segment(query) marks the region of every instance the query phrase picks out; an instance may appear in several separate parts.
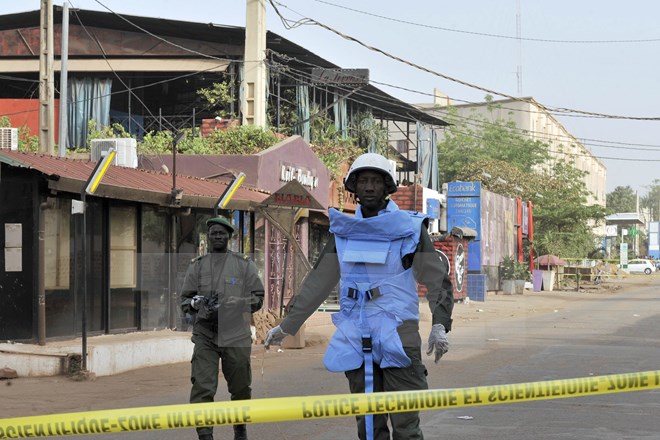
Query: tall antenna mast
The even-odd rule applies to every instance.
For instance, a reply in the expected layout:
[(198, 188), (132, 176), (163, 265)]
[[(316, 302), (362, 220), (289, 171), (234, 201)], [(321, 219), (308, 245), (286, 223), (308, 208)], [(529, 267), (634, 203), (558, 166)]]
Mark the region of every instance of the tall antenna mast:
[(521, 1), (517, 0), (516, 26), (516, 38), (518, 42), (518, 54), (517, 77), (517, 93), (520, 98), (523, 94), (522, 89), (522, 46), (521, 23)]

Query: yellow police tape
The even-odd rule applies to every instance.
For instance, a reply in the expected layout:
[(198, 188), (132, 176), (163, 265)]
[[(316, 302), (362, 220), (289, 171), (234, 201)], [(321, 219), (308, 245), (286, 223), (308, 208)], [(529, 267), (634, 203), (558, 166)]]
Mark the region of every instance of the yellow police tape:
[(206, 426), (273, 422), (411, 411), (416, 411), (553, 399), (654, 389), (660, 389), (660, 370), (548, 381), (464, 388), (374, 393), (370, 394), (348, 394), (260, 399), (251, 400), (119, 409), (0, 419), (0, 439), (109, 433), (199, 427)]

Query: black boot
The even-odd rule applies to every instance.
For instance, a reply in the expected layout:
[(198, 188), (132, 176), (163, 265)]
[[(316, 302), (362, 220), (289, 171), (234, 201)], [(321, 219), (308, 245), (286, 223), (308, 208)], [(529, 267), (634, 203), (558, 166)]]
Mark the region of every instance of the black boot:
[(246, 440), (248, 439), (247, 434), (246, 425), (235, 425), (233, 426), (234, 432), (234, 440)]
[(198, 436), (199, 440), (213, 440), (213, 435), (211, 434), (202, 434)]

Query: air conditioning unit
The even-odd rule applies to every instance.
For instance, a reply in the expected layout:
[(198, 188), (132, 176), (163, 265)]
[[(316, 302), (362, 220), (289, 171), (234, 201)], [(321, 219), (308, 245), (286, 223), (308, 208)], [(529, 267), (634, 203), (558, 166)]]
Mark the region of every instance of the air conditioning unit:
[(114, 148), (116, 153), (114, 158), (113, 165), (132, 168), (137, 168), (138, 163), (137, 152), (137, 147), (136, 140), (132, 138), (113, 138), (109, 139), (95, 139), (91, 140), (91, 161), (99, 161), (110, 148)]
[(18, 149), (18, 128), (0, 128), (0, 149), (7, 149), (15, 151), (19, 150)]

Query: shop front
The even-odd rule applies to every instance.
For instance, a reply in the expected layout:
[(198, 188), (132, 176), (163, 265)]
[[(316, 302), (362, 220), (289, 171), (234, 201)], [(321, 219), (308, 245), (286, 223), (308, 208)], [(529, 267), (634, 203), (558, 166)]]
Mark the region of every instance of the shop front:
[[(0, 312), (0, 339), (5, 340), (45, 343), (47, 339), (67, 339), (81, 335), (83, 315), (89, 335), (119, 333), (181, 327), (182, 321), (178, 308), (177, 281), (181, 280), (190, 259), (204, 252), (205, 220), (211, 216), (217, 197), (227, 188), (227, 183), (177, 176), (176, 181), (179, 197), (172, 197), (172, 175), (111, 166), (94, 196), (86, 198), (86, 209), (80, 212), (81, 193), (95, 166), (94, 162), (2, 150), (0, 154), (0, 222), (3, 228), (0, 243), (5, 250), (0, 255), (0, 299), (4, 305)], [(255, 190), (239, 189), (228, 207), (233, 208), (234, 222), (242, 228), (234, 245), (238, 250), (252, 249), (253, 241), (254, 207), (268, 196)]]
[[(260, 211), (255, 212), (252, 223), (254, 242), (252, 256), (257, 264), (266, 289), (265, 307), (280, 312), (293, 295), (303, 276), (305, 263), (314, 260), (314, 254), (327, 240), (327, 215), (325, 211), (330, 203), (330, 172), (308, 145), (300, 136), (292, 136), (265, 150), (253, 155), (177, 155), (176, 169), (183, 174), (210, 179), (230, 179), (242, 171), (246, 176), (243, 184), (274, 195), (293, 180), (299, 184), (314, 202), (314, 206), (321, 209), (313, 209), (292, 198), (283, 202), (297, 207), (290, 235)], [(162, 165), (172, 168), (172, 155), (142, 156), (139, 166), (146, 169), (159, 169)], [(305, 262), (301, 262), (300, 255), (304, 255)]]

